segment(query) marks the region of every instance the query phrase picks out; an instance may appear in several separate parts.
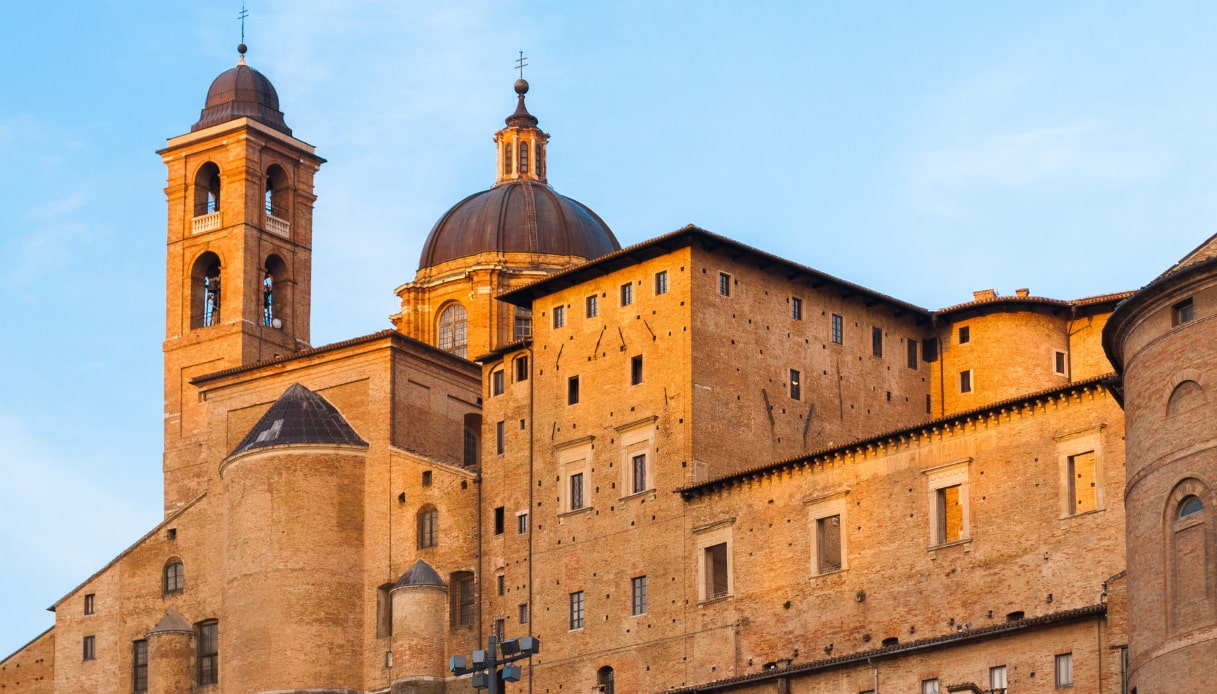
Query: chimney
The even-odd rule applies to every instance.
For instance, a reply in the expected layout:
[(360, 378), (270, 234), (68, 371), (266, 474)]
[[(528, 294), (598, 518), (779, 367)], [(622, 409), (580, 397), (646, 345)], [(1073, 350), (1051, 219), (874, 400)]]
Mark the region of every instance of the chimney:
[(984, 289), (986, 290), (973, 291), (973, 297), (974, 301), (988, 300), (997, 298), (997, 292), (993, 289)]

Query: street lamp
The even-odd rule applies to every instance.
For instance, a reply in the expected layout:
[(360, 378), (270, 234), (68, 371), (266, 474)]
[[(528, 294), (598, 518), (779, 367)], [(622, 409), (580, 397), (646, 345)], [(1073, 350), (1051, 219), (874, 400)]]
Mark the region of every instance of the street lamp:
[[(475, 689), (487, 689), (489, 694), (500, 694), (498, 682), (500, 678), (505, 682), (518, 682), (521, 677), (521, 669), (511, 662), (539, 653), (539, 640), (530, 636), (500, 642), (497, 636), (492, 634), (488, 637), (486, 650), (474, 650), (469, 659), (462, 655), (451, 656), (449, 663), (449, 670), (457, 676), (473, 673), (472, 684)], [(498, 665), (503, 665), (501, 672)]]

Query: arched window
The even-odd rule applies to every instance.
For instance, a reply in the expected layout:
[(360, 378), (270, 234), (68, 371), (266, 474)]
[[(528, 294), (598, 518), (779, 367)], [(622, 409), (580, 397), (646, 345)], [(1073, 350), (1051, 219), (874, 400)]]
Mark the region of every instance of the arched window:
[(1204, 392), (1202, 386), (1194, 380), (1184, 380), (1175, 387), (1168, 399), (1167, 410), (1167, 415), (1171, 416), (1203, 404), (1204, 398)]
[(288, 315), (286, 303), (287, 296), (286, 287), (286, 265), (278, 255), (272, 255), (267, 258), (262, 282), (263, 304), (263, 325), (278, 328), (282, 327), (282, 318)]
[(273, 216), (283, 220), (289, 220), (288, 192), (290, 188), (286, 172), (277, 163), (268, 167), (266, 175), (265, 210), (267, 215)]
[(509, 143), (504, 145), (504, 173), (508, 175), (512, 174), (513, 170), (513, 152), (512, 145)]
[(417, 515), (417, 545), (420, 549), (425, 548), (436, 547), (438, 540), (438, 517), (437, 510), (432, 506), (428, 505), (421, 508)]
[(202, 216), (219, 211), (220, 199), (220, 174), (218, 166), (211, 162), (206, 162), (196, 173), (194, 185), (194, 217)]
[(1166, 511), (1168, 591), (1168, 611), (1172, 632), (1177, 633), (1209, 625), (1217, 621), (1214, 596), (1214, 577), (1209, 557), (1213, 528), (1207, 517), (1206, 500), (1208, 496), (1207, 487), (1197, 479), (1188, 479), (1179, 483), (1169, 497)]
[(182, 592), (184, 588), (184, 567), (182, 562), (177, 559), (171, 559), (165, 566), (163, 572), (163, 594), (168, 595)]
[(454, 303), (449, 305), (442, 311), (439, 322), (439, 349), (465, 358), (467, 354), (467, 313), (462, 305)]
[(529, 149), (527, 143), (522, 143), (519, 149), (520, 159), (519, 169), (521, 174), (526, 174), (529, 170)]
[(608, 666), (602, 666), (597, 672), (597, 691), (603, 694), (613, 694), (614, 690), (614, 671), (612, 667)]
[(221, 268), (219, 256), (207, 251), (196, 260), (191, 273), (191, 303), (190, 322), (192, 328), (207, 327), (220, 323), (221, 295)]

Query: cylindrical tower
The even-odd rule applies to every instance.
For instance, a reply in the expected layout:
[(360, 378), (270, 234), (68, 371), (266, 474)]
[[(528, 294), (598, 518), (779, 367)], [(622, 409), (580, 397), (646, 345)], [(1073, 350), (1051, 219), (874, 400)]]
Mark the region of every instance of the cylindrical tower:
[(364, 469), (367, 446), (328, 401), (298, 384), (286, 390), (220, 467), (227, 509), (227, 537), (224, 596), (219, 627), (226, 636), (219, 680), (245, 692), (303, 689), (362, 689), (361, 610), (351, 608), (362, 601), (363, 501)]
[(172, 606), (165, 615), (146, 636), (147, 646), (147, 693), (152, 694), (174, 694), (191, 691), (193, 685), (194, 627)]
[(392, 647), (394, 670), (393, 694), (443, 694), (445, 690), (445, 635), (447, 619), (448, 590), (440, 576), (424, 560), (420, 559), (397, 582), (392, 591), (393, 628)]
[(1120, 305), (1113, 314), (1104, 332), (1104, 346), (1120, 377), (1112, 388), (1125, 407), (1127, 481), (1125, 496), (1128, 561), (1129, 690), (1153, 691), (1206, 691), (1211, 689), (1211, 663), (1217, 660), (1217, 490), (1217, 312), (1217, 248), (1202, 247)]

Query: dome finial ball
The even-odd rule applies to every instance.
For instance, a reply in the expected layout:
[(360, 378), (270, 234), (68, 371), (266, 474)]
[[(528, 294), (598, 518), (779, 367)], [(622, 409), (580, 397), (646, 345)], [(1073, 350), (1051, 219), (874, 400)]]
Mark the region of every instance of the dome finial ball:
[(246, 44), (240, 43), (237, 48), (239, 54), (243, 55), (248, 51)]
[(514, 89), (517, 94), (522, 95), (526, 94), (529, 89), (529, 83), (525, 80), (521, 78), (516, 81), (514, 85)]

